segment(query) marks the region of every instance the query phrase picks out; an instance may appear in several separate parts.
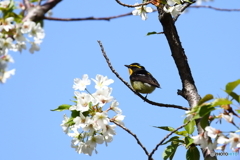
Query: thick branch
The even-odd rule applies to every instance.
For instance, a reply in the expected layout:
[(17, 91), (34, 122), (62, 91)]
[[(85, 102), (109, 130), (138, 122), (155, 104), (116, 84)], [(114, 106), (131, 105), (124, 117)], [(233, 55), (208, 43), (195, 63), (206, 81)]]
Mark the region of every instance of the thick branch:
[(62, 1), (63, 0), (48, 0), (47, 2), (42, 5), (38, 5), (32, 8), (27, 8), (27, 14), (23, 20), (24, 21), (30, 20), (34, 21), (38, 21), (43, 19), (45, 14), (46, 13), (51, 9), (55, 7), (58, 3)]
[[(182, 89), (177, 92), (182, 96), (188, 101), (189, 105), (191, 108), (197, 105), (197, 104), (200, 99), (200, 97), (197, 91), (193, 77), (191, 73), (190, 67), (189, 67), (186, 55), (182, 46), (178, 35), (177, 30), (174, 24), (174, 22), (170, 14), (169, 13), (165, 13), (162, 8), (158, 8), (159, 16), (159, 20), (162, 24), (164, 33), (166, 37), (171, 50), (172, 56), (174, 60), (178, 70), (180, 78), (182, 82)], [(205, 160), (214, 160), (217, 158), (215, 157), (211, 157), (207, 149), (202, 149), (203, 155), (204, 153)], [(200, 125), (199, 120), (197, 122), (197, 126), (199, 134), (203, 132), (203, 130)]]
[(194, 107), (200, 99), (200, 97), (198, 94), (193, 77), (192, 76), (190, 68), (188, 64), (187, 58), (185, 54), (184, 50), (182, 46), (173, 20), (170, 14), (168, 13), (162, 12), (162, 8), (158, 8), (159, 14), (159, 19), (163, 27), (163, 32), (164, 32), (170, 47), (172, 54), (172, 56), (178, 69), (180, 78), (181, 78), (182, 84), (182, 90), (181, 94), (188, 102), (190, 107)]
[(23, 0), (23, 3), (26, 9), (29, 9), (30, 8), (30, 4), (29, 0)]

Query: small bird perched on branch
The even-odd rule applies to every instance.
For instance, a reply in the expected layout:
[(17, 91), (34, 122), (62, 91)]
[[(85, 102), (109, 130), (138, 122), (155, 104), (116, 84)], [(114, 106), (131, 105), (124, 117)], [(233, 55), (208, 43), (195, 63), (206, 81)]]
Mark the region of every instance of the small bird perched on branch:
[(130, 79), (131, 85), (135, 91), (140, 92), (138, 93), (148, 94), (152, 93), (155, 89), (156, 88), (160, 88), (160, 85), (156, 79), (146, 70), (144, 66), (142, 66), (138, 63), (133, 63), (129, 65), (125, 65), (128, 69), (130, 75)]

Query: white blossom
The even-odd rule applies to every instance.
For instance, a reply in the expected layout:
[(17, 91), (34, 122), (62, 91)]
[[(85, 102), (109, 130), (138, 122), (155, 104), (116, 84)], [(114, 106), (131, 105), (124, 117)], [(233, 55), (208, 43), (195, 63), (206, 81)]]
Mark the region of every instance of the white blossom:
[(208, 145), (208, 139), (206, 135), (204, 134), (206, 133), (202, 133), (196, 136), (194, 136), (190, 137), (194, 140), (194, 143), (200, 145), (201, 148), (206, 148)]
[(96, 77), (96, 79), (91, 79), (96, 83), (95, 87), (97, 90), (100, 89), (104, 89), (108, 88), (108, 85), (112, 84), (114, 81), (112, 79), (108, 79), (108, 78), (106, 75), (105, 77), (101, 75), (97, 74)]
[(113, 117), (113, 120), (119, 124), (124, 126), (123, 119), (124, 121), (125, 116), (120, 114), (117, 114), (117, 115)]
[(64, 132), (67, 134), (69, 130), (69, 126), (70, 128), (69, 124), (66, 123), (69, 121), (69, 116), (68, 118), (65, 114), (64, 117), (64, 118), (61, 124), (61, 126)]
[(8, 19), (7, 17), (2, 25), (2, 27), (5, 31), (9, 32), (8, 31), (14, 28), (14, 25), (12, 24), (14, 20), (14, 18), (12, 17), (8, 17)]
[(93, 119), (94, 123), (93, 128), (94, 126), (95, 130), (98, 130), (103, 129), (104, 130), (110, 121), (106, 112), (102, 112), (102, 113), (97, 112), (94, 116)]
[(207, 135), (212, 138), (216, 138), (218, 135), (222, 133), (221, 131), (214, 128), (210, 126), (206, 126), (208, 127), (205, 127), (206, 132), (207, 130)]
[(239, 135), (235, 133), (230, 133), (229, 144), (230, 142), (230, 148), (234, 151), (236, 147), (240, 147), (240, 135)]
[[(132, 11), (132, 14), (136, 16), (136, 15), (141, 17), (143, 19), (141, 20), (145, 20), (149, 17), (147, 17), (147, 13), (153, 12), (153, 9), (151, 7), (147, 7), (144, 5), (145, 6), (135, 7), (135, 10)], [(136, 6), (138, 3), (135, 3)]]
[(176, 3), (171, 0), (168, 0), (167, 3), (169, 3), (165, 5), (163, 9), (164, 9), (164, 11), (171, 14), (173, 18), (174, 17), (175, 17), (182, 13), (181, 10), (182, 10), (184, 6), (180, 4), (174, 5), (172, 5)]
[(122, 114), (122, 110), (118, 107), (117, 106), (119, 105), (119, 101), (118, 103), (115, 99), (111, 104), (110, 109), (111, 107), (111, 111), (112, 109), (115, 113), (120, 114)]
[(85, 73), (82, 77), (82, 79), (76, 78), (74, 79), (74, 83), (73, 88), (74, 90), (78, 90), (82, 91), (85, 90), (87, 85), (90, 85), (91, 82), (90, 81), (88, 78), (88, 75), (86, 74)]
[(4, 0), (6, 1), (1, 1), (0, 3), (0, 7), (3, 8), (7, 8), (9, 6), (10, 2), (10, 0)]
[(112, 101), (113, 99), (112, 95), (111, 97), (112, 88), (108, 88), (104, 89), (98, 90), (96, 92), (92, 94), (93, 96), (97, 101), (101, 107), (105, 105), (107, 103)]
[(12, 70), (1, 72), (0, 73), (0, 81), (1, 83), (5, 83), (7, 79), (11, 77), (11, 75), (14, 75), (15, 73), (15, 69), (12, 69)]
[(31, 46), (29, 50), (31, 52), (29, 53), (34, 53), (35, 51), (39, 51), (40, 49), (39, 44), (43, 41), (39, 40), (35, 40), (34, 42), (30, 42)]

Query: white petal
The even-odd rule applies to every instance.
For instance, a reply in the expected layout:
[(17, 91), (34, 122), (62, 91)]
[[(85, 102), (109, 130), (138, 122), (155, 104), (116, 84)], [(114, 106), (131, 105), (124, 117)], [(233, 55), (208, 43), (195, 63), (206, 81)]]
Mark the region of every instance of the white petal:
[(134, 10), (133, 9), (132, 14), (136, 16), (136, 15), (140, 15), (139, 12), (139, 10)]
[(146, 9), (146, 12), (153, 12), (153, 9), (150, 7), (146, 7), (145, 11)]

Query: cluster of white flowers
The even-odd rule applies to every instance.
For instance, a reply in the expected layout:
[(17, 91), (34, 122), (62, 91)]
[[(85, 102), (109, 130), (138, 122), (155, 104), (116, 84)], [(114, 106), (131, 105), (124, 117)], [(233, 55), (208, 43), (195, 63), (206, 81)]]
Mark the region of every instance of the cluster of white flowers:
[[(149, 17), (147, 17), (147, 13), (149, 13), (153, 12), (153, 9), (151, 7), (147, 7), (144, 5), (145, 6), (135, 7), (135, 10), (132, 11), (132, 14), (135, 15), (139, 16), (143, 19), (141, 20), (145, 20)], [(138, 3), (135, 3), (136, 6)]]
[[(164, 7), (164, 11), (171, 14), (173, 18), (174, 17), (178, 16), (178, 15), (183, 13), (182, 10), (184, 7), (185, 6), (184, 3), (192, 3), (195, 1), (189, 0), (167, 0), (167, 4)], [(196, 3), (197, 5), (201, 5), (202, 2), (212, 1), (214, 0), (197, 0)]]
[[(227, 144), (231, 144), (230, 145), (231, 150), (235, 152), (239, 152), (240, 150), (240, 135), (235, 133), (229, 133), (229, 137), (223, 134), (222, 131), (216, 129), (210, 126), (206, 126), (205, 130), (206, 131), (199, 135), (191, 137), (194, 141), (194, 143), (200, 145), (201, 148), (208, 149), (211, 153), (209, 153), (210, 155), (216, 149), (224, 151), (225, 148)], [(209, 143), (208, 138), (209, 137), (210, 137), (214, 139), (214, 141), (213, 143)], [(217, 145), (220, 144), (220, 146)]]
[[(124, 117), (120, 108), (118, 108), (119, 103), (111, 96), (112, 88), (107, 86), (114, 82), (113, 80), (108, 78), (101, 75), (96, 75), (96, 79), (92, 79), (95, 83), (96, 93), (90, 94), (86, 88), (87, 85), (90, 85), (91, 82), (86, 73), (81, 79), (77, 78), (74, 80), (73, 90), (87, 91), (85, 92), (74, 91), (76, 101), (75, 102), (76, 104), (71, 106), (69, 109), (72, 113), (70, 118), (65, 115), (61, 125), (64, 132), (69, 136), (73, 138), (72, 140), (71, 147), (75, 149), (78, 154), (83, 153), (91, 156), (94, 149), (96, 151), (97, 144), (102, 144), (104, 141), (106, 145), (113, 140), (113, 136), (116, 134), (115, 129), (116, 125), (111, 125), (110, 122), (115, 122), (124, 126), (123, 121)], [(108, 113), (110, 111), (114, 111), (115, 115), (111, 118), (109, 118)], [(110, 105), (105, 109), (102, 108), (109, 103)]]
[(177, 4), (172, 0), (168, 0), (167, 3), (168, 4), (164, 6), (164, 11), (171, 14), (173, 16), (171, 17), (176, 17), (183, 12), (180, 10), (182, 10), (184, 6), (181, 4)]
[[(23, 49), (26, 49), (26, 43), (29, 43), (31, 46), (29, 50), (32, 54), (35, 51), (39, 51), (40, 49), (39, 45), (41, 44), (42, 40), (45, 36), (44, 30), (43, 29), (40, 24), (40, 23), (36, 24), (35, 22), (31, 21), (27, 21), (19, 23), (15, 21), (14, 17), (7, 17), (6, 19), (2, 18), (2, 21), (0, 27), (0, 82), (5, 83), (7, 78), (14, 74), (15, 70), (7, 70), (8, 63), (10, 62), (14, 62), (10, 55), (9, 56), (8, 51), (12, 51), (17, 52), (17, 51), (22, 52)], [(6, 0), (0, 2), (0, 8), (5, 8), (9, 7), (11, 3), (14, 3), (12, 1)], [(28, 38), (25, 38), (27, 34)]]

